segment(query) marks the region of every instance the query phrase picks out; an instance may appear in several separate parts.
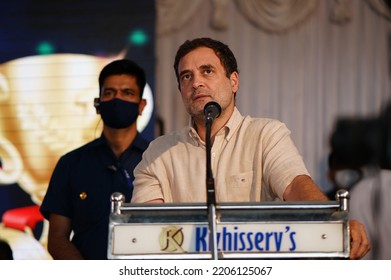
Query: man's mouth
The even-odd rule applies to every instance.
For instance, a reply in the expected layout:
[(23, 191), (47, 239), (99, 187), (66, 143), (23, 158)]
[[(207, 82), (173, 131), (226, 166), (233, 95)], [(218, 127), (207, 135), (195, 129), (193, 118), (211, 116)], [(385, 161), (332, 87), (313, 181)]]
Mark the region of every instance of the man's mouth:
[(197, 94), (193, 97), (193, 101), (197, 101), (207, 98), (211, 97), (210, 96), (206, 94)]

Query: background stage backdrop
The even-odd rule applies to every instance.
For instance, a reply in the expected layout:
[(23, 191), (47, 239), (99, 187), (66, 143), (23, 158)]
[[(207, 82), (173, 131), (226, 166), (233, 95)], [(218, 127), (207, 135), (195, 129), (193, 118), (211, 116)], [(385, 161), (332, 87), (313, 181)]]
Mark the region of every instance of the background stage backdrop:
[(138, 125), (141, 132), (148, 139), (154, 138), (154, 93), (155, 0), (149, 0), (90, 0), (86, 1), (68, 0), (15, 0), (2, 2), (0, 6), (0, 184), (0, 219), (6, 210), (31, 205), (39, 205), (45, 193), (50, 176), (57, 161), (61, 155), (99, 136), (101, 132), (101, 121), (93, 106), (93, 99), (98, 96), (98, 76), (102, 67), (112, 60), (125, 57), (135, 60), (146, 70), (148, 84), (144, 90), (148, 105)]

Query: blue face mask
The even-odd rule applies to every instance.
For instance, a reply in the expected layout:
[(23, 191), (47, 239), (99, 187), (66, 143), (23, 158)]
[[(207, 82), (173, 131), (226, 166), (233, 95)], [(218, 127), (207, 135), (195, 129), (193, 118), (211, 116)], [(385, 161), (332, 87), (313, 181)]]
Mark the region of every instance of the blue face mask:
[(109, 127), (117, 129), (129, 127), (131, 125), (136, 121), (139, 113), (139, 103), (135, 103), (122, 100), (117, 98), (114, 98), (108, 101), (100, 102), (99, 108), (100, 114), (105, 125), (109, 126)]

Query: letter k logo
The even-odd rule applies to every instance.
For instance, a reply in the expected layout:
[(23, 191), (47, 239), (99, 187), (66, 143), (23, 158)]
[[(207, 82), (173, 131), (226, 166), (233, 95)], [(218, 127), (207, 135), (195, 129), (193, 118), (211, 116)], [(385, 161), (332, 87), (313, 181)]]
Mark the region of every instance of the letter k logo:
[(162, 229), (162, 233), (160, 235), (160, 246), (162, 251), (171, 252), (177, 251), (182, 252), (184, 252), (183, 248), (181, 247), (183, 243), (184, 238), (182, 230), (182, 228), (178, 228), (174, 226), (169, 226)]

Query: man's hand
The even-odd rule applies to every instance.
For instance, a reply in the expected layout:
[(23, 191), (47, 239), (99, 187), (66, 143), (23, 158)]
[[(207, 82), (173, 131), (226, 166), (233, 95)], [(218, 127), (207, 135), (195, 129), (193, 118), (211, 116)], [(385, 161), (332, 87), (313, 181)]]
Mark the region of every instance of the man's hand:
[(350, 253), (349, 259), (360, 259), (364, 257), (370, 250), (370, 242), (368, 238), (368, 236), (365, 229), (365, 226), (356, 220), (351, 220), (349, 221), (350, 231), (350, 240), (351, 244)]
[[(284, 200), (289, 201), (326, 201), (327, 198), (320, 190), (310, 177), (305, 175), (301, 175), (294, 178), (290, 185), (289, 184), (284, 193)], [(370, 250), (370, 242), (366, 231), (365, 226), (356, 220), (349, 220), (350, 232), (350, 238), (351, 246), (349, 259), (360, 259), (364, 257)]]

